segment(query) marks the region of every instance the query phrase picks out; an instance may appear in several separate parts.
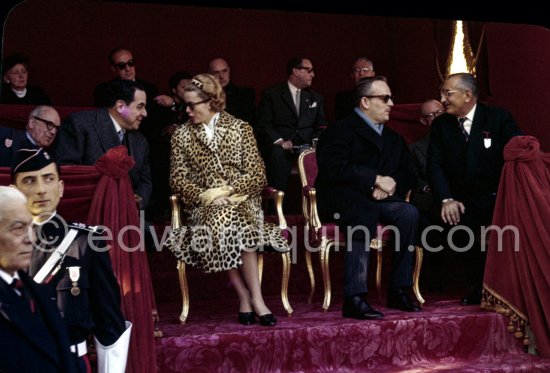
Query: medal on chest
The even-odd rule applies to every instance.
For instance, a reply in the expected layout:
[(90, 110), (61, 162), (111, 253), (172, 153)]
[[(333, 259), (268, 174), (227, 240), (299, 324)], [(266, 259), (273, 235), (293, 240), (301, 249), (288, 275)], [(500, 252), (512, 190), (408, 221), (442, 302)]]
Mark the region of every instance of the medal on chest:
[(72, 267), (67, 267), (69, 273), (69, 277), (72, 282), (72, 286), (70, 290), (71, 295), (76, 296), (80, 295), (80, 289), (78, 286), (78, 281), (80, 277), (80, 267), (78, 266), (70, 266)]

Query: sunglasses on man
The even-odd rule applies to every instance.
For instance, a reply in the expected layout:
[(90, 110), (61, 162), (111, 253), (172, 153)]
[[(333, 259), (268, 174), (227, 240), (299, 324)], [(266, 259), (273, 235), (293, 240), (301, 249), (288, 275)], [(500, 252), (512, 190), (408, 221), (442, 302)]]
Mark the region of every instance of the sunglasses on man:
[(119, 70), (123, 70), (126, 69), (127, 66), (130, 67), (130, 68), (135, 66), (135, 63), (133, 59), (132, 59), (125, 62), (121, 62), (114, 64)]

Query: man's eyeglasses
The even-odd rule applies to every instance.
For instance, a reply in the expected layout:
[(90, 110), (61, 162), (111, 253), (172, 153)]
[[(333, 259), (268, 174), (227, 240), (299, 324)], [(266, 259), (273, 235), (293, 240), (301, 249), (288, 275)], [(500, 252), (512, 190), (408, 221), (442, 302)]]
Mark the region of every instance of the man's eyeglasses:
[(363, 68), (355, 67), (357, 68), (353, 68), (353, 72), (358, 73), (367, 73), (374, 70), (373, 67), (361, 67)]
[(130, 67), (134, 67), (135, 65), (135, 63), (133, 59), (130, 60), (126, 62), (124, 62), (116, 63), (115, 66), (120, 70), (124, 70), (127, 66)]
[(212, 99), (207, 99), (197, 102), (184, 102), (184, 105), (191, 110), (194, 110), (195, 106), (205, 103), (210, 101)]
[(450, 97), (455, 93), (464, 90), (459, 89), (453, 90), (446, 90), (442, 89), (441, 88), (440, 93), (441, 96)]
[(314, 71), (313, 67), (309, 67), (299, 66), (295, 68), (297, 69), (306, 70), (308, 74), (309, 73), (313, 73)]
[(49, 131), (56, 130), (56, 131), (58, 130), (60, 126), (58, 125), (57, 125), (51, 121), (47, 120), (44, 119), (36, 116), (32, 116), (33, 119), (43, 122), (46, 126)]
[(394, 101), (394, 96), (390, 95), (367, 95), (363, 97), (372, 98), (377, 98), (381, 99), (384, 103), (389, 103), (387, 102), (391, 100)]
[(429, 119), (433, 119), (437, 117), (446, 111), (444, 110), (437, 110), (439, 111), (432, 112), (422, 116), (424, 118)]

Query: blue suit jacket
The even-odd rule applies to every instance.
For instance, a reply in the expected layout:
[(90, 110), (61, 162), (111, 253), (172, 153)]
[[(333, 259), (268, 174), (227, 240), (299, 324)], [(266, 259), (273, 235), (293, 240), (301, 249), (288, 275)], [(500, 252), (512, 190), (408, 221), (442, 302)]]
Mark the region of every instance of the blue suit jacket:
[(0, 372), (39, 372), (43, 373), (76, 372), (76, 358), (70, 353), (68, 337), (66, 327), (55, 304), (45, 294), (42, 289), (31, 280), (23, 271), (19, 271), (19, 275), (29, 292), (36, 305), (40, 318), (32, 314), (28, 306), (3, 279), (0, 279)]
[[(106, 109), (102, 108), (94, 111), (77, 112), (70, 115), (64, 120), (57, 136), (57, 142), (55, 150), (56, 161), (61, 165), (67, 164), (94, 165), (98, 158), (114, 147), (120, 145), (118, 137), (111, 119)], [(133, 157), (136, 163), (134, 167), (129, 173), (135, 193), (142, 197), (142, 208), (146, 209), (152, 192), (151, 171), (149, 161), (149, 148), (146, 138), (138, 131), (127, 131), (126, 136), (129, 155)]]

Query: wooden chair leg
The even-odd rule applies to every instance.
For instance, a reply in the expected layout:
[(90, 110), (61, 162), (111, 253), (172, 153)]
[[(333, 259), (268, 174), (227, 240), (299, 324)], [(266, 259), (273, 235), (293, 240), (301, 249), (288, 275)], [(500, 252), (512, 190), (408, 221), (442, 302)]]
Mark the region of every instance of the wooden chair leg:
[(415, 248), (416, 257), (414, 270), (413, 275), (413, 291), (416, 297), (420, 304), (426, 303), (420, 292), (419, 283), (419, 279), (422, 266), (423, 256), (423, 249), (417, 245)]
[(325, 312), (329, 309), (331, 301), (331, 284), (330, 275), (329, 260), (330, 248), (332, 245), (324, 243), (320, 250), (320, 259), (321, 269), (323, 277), (324, 291), (323, 309)]
[(288, 294), (288, 287), (290, 275), (291, 265), (291, 259), (290, 252), (281, 253), (282, 257), (282, 266), (283, 270), (282, 277), (281, 290), (281, 294), (282, 302), (284, 307), (287, 312), (288, 317), (292, 317), (293, 310), (289, 303)]
[(311, 304), (315, 291), (315, 280), (312, 263), (311, 255), (311, 251), (306, 249), (305, 254), (306, 266), (308, 271), (310, 282), (310, 291), (308, 297), (308, 301), (307, 299), (308, 304)]
[(183, 261), (179, 260), (177, 264), (178, 273), (179, 277), (180, 289), (182, 297), (182, 310), (179, 319), (180, 319), (180, 323), (184, 324), (187, 318), (189, 310), (189, 296), (188, 285), (186, 275), (186, 266)]

